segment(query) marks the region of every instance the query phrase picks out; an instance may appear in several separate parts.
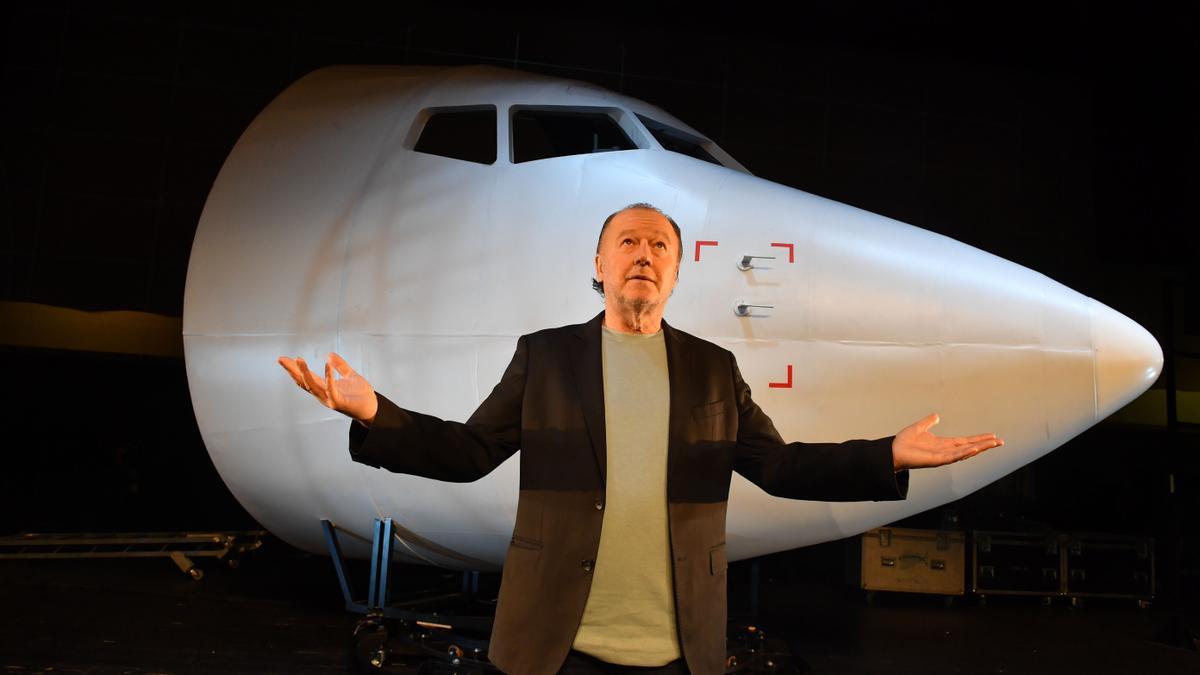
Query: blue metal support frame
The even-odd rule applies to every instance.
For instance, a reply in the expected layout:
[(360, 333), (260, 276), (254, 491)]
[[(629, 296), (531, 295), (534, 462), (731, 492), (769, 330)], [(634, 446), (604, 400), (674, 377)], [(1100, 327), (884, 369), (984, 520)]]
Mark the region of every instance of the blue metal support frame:
[(473, 597), (478, 593), (479, 577), (479, 571), (464, 571), (462, 574), (462, 592)]
[(369, 581), (368, 586), (368, 596), (367, 605), (368, 609), (374, 609), (380, 606), (378, 595), (378, 581), (380, 577), (388, 572), (388, 566), (385, 564), (381, 566), (381, 553), (383, 538), (384, 523), (377, 519), (374, 524)]
[(393, 556), (395, 532), (392, 519), (387, 518), (374, 521), (367, 603), (355, 602), (350, 586), (335, 526), (332, 522), (326, 519), (321, 520), (327, 543), (339, 582), (347, 610), (359, 613), (383, 613), (386, 617), (416, 620), (424, 620), (428, 617), (423, 614), (388, 608), (390, 597), (389, 579)]
[[(370, 577), (368, 584), (368, 595), (366, 603), (355, 601), (346, 572), (345, 565), (336, 531), (336, 525), (326, 519), (321, 520), (331, 558), (333, 562), (347, 610), (361, 614), (374, 614), (388, 618), (416, 622), (445, 623), (448, 618), (437, 614), (416, 612), (388, 606), (390, 599), (390, 573), (396, 535), (392, 518), (375, 519), (373, 531)], [(462, 647), (486, 652), (488, 642), (456, 635), (455, 643)], [(479, 572), (468, 572), (464, 574), (464, 587), (469, 577), (471, 593), (478, 592)]]
[(385, 609), (390, 601), (389, 586), (390, 571), (392, 564), (392, 556), (395, 536), (392, 518), (386, 518), (381, 521), (376, 520), (376, 532), (377, 550), (373, 563), (373, 568), (378, 566), (379, 574), (372, 574), (375, 584), (375, 595), (368, 604), (371, 609)]
[(335, 530), (335, 526), (328, 519), (321, 519), (322, 527), (342, 592), (346, 609), (353, 612), (364, 614), (368, 611), (366, 605), (354, 601), (346, 573), (340, 546)]

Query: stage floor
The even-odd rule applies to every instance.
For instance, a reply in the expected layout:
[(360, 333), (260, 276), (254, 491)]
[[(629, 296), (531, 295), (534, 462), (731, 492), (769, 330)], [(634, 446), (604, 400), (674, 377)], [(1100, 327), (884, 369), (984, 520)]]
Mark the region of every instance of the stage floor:
[[(6, 673), (58, 672), (104, 674), (115, 673), (349, 673), (350, 635), (358, 617), (345, 611), (329, 558), (303, 554), (270, 537), (265, 546), (231, 570), (212, 560), (200, 561), (206, 576), (194, 582), (166, 559), (63, 561), (0, 561), (0, 667)], [(948, 609), (937, 597), (881, 593), (869, 607), (857, 591), (824, 578), (804, 583), (780, 581), (763, 574), (760, 615), (753, 621), (771, 637), (788, 641), (814, 673), (948, 674), (953, 673), (1199, 673), (1200, 654), (1153, 641), (1156, 629), (1168, 618), (1158, 605), (1142, 611), (1132, 602), (1091, 602), (1078, 609), (1059, 603), (1043, 607), (1037, 599), (992, 598), (986, 606), (961, 601)], [(462, 575), (427, 568), (399, 566), (396, 593), (437, 584), (456, 591)], [(745, 589), (745, 564), (732, 565), (730, 586), (735, 595)], [(365, 567), (352, 568), (359, 589), (365, 589)], [(1196, 608), (1189, 608), (1192, 635), (1200, 634)], [(732, 619), (738, 620), (743, 603), (731, 595)], [(487, 574), (481, 586), (485, 597), (495, 597)]]

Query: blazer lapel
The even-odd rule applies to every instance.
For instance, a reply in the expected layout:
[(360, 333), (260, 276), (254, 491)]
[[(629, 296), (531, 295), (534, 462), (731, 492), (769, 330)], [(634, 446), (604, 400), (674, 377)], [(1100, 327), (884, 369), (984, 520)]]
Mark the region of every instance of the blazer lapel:
[[(607, 455), (601, 346), (601, 329), (604, 311), (588, 322), (580, 325), (570, 349), (575, 385), (587, 427), (602, 484), (606, 486)], [(668, 431), (668, 476), (672, 475), (673, 460), (680, 453), (672, 451), (677, 439), (683, 436), (683, 425), (689, 424), (689, 383), (688, 378), (690, 358), (682, 337), (663, 319), (662, 324), (667, 359), (670, 397)]]
[(681, 453), (675, 447), (679, 438), (685, 437), (684, 430), (690, 419), (690, 391), (688, 374), (693, 372), (690, 356), (683, 339), (664, 319), (662, 323), (667, 360), (670, 391), (667, 458), (668, 486), (668, 500), (670, 500), (671, 477), (675, 475), (673, 468), (675, 461)]
[(606, 442), (601, 344), (601, 328), (604, 311), (588, 322), (580, 325), (570, 349), (575, 385), (596, 460), (602, 485), (606, 485)]

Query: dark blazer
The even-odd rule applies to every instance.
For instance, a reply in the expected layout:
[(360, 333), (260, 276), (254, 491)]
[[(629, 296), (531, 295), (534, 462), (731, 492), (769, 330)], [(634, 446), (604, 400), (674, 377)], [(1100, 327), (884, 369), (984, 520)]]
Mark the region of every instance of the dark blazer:
[[(519, 338), (514, 355), (500, 381), (465, 424), (402, 409), (379, 395), (379, 409), (370, 431), (352, 422), (349, 451), (356, 462), (445, 481), (466, 482), (483, 477), (520, 449), (520, 487), (515, 526), (503, 569), (499, 598), (488, 656), (497, 667), (513, 675), (550, 675), (558, 671), (573, 643), (589, 592), (599, 544), (605, 499), (606, 450), (601, 350), (603, 312), (587, 323), (539, 331)], [(678, 635), (689, 670), (696, 675), (719, 675), (724, 672), (727, 613), (725, 527), (731, 471), (737, 471), (773, 496), (830, 501), (903, 499), (907, 494), (908, 471), (893, 472), (890, 437), (873, 441), (855, 440), (842, 443), (784, 443), (767, 415), (755, 404), (730, 351), (671, 327), (663, 320), (670, 389), (667, 498)]]

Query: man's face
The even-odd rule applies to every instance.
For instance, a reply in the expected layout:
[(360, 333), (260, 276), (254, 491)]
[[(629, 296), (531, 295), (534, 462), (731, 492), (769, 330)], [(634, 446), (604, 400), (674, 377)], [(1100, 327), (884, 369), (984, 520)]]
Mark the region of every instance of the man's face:
[(620, 213), (612, 219), (604, 232), (598, 253), (595, 258), (595, 278), (603, 283), (606, 301), (616, 303), (615, 307), (627, 307), (642, 310), (666, 303), (677, 281), (678, 270), (679, 244), (672, 226), (662, 214), (646, 209), (632, 209)]

